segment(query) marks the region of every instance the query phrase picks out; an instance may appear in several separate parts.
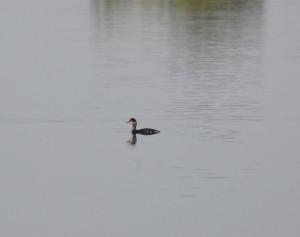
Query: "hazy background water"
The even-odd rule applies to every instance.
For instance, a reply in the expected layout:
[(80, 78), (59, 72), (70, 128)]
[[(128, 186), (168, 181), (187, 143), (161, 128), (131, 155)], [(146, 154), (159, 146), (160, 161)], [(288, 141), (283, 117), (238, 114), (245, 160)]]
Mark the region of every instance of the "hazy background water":
[[(299, 174), (300, 106), (299, 92), (300, 58), (300, 2), (296, 0), (165, 0), (62, 0), (46, 1), (30, 0), (26, 1), (1, 1), (0, 6), (0, 66), (0, 139), (1, 143), (0, 156), (0, 230), (1, 236), (146, 236), (231, 236), (300, 236)], [(136, 146), (129, 145), (130, 131), (126, 121), (133, 116), (137, 118), (140, 127), (151, 127), (162, 131), (160, 135), (146, 137), (138, 136)]]

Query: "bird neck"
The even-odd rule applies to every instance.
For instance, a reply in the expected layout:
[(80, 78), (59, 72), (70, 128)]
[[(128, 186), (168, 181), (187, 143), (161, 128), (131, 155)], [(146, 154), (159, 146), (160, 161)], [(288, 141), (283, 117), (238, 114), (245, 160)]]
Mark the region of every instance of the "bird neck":
[(136, 122), (135, 124), (132, 124), (132, 131), (135, 131), (137, 126)]

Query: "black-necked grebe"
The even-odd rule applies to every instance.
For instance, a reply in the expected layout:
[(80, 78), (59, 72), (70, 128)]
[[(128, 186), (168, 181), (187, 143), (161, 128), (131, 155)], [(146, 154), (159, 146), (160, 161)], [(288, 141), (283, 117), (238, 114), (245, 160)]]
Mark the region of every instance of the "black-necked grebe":
[(130, 118), (128, 122), (126, 123), (129, 123), (132, 127), (132, 133), (134, 134), (151, 135), (155, 134), (160, 133), (160, 131), (153, 129), (149, 128), (137, 129), (136, 130), (137, 122), (135, 118)]

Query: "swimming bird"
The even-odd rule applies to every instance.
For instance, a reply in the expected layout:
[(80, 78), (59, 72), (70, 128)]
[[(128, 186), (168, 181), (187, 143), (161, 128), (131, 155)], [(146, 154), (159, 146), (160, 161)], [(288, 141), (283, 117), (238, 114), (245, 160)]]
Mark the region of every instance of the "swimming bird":
[(126, 123), (129, 123), (132, 127), (132, 134), (136, 134), (149, 135), (153, 135), (159, 133), (160, 133), (160, 131), (153, 129), (150, 128), (136, 129), (137, 125), (137, 120), (134, 118), (130, 118), (128, 122)]

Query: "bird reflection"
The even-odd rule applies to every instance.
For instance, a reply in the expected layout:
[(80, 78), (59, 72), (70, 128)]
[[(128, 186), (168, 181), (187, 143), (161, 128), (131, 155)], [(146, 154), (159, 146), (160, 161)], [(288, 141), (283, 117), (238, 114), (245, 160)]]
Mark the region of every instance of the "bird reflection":
[(127, 142), (129, 143), (127, 144), (134, 145), (135, 145), (137, 141), (137, 139), (136, 134), (134, 134), (132, 133), (130, 138)]

